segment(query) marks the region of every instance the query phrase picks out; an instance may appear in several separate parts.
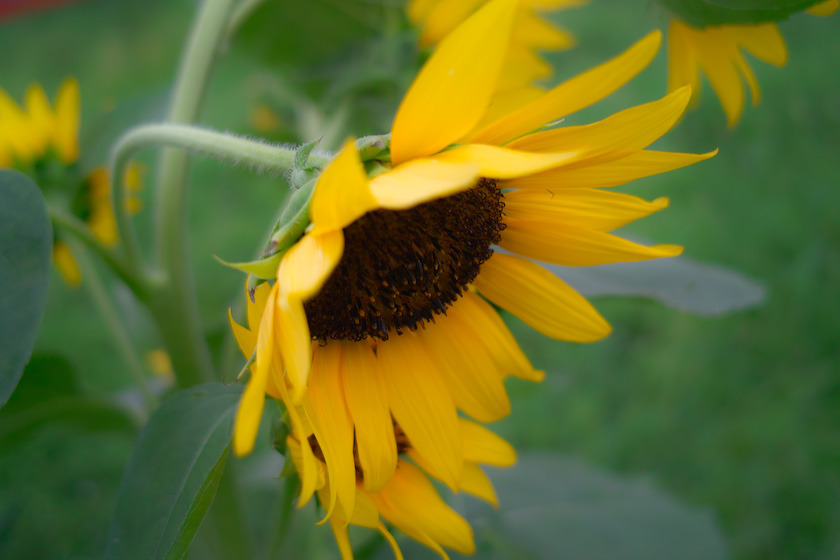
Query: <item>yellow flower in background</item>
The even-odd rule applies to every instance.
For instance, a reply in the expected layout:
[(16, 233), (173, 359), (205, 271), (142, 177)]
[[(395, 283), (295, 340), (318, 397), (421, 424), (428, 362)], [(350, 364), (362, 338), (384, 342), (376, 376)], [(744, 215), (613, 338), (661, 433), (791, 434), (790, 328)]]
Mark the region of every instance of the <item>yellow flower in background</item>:
[[(738, 123), (745, 104), (745, 91), (742, 81), (746, 81), (754, 105), (760, 101), (761, 95), (758, 83), (742, 51), (777, 67), (783, 67), (787, 61), (787, 48), (776, 23), (712, 26), (701, 29), (693, 27), (675, 18), (670, 24), (668, 32), (668, 87), (670, 92), (685, 85), (692, 85), (695, 103), (700, 92), (700, 71), (706, 75), (727, 116), (727, 124), (731, 127)], [(830, 0), (806, 10), (810, 14), (825, 16), (834, 13), (840, 6), (840, 0)]]
[(77, 81), (69, 77), (60, 85), (53, 108), (40, 84), (31, 84), (25, 95), (25, 104), (19, 107), (6, 92), (0, 89), (0, 167), (13, 167), (26, 168), (35, 161), (46, 156), (50, 150), (54, 151), (62, 163), (69, 165), (78, 160), (79, 150), (78, 140), (79, 120), (79, 89)]
[[(517, 9), (501, 80), (497, 85), (499, 95), (535, 98), (542, 89), (534, 85), (534, 81), (549, 77), (554, 69), (536, 53), (540, 51), (557, 51), (572, 48), (575, 44), (575, 39), (570, 33), (551, 24), (542, 17), (543, 13), (578, 7), (586, 4), (587, 0), (521, 0)], [(460, 24), (488, 2), (488, 0), (409, 0), (406, 10), (410, 20), (420, 31), (419, 45), (424, 48), (437, 45)], [(514, 95), (511, 90), (519, 92)]]
[[(320, 488), (328, 519), (337, 514), (353, 522), (360, 491), (375, 501), (388, 489), (405, 456), (454, 491), (490, 486), (477, 464), (492, 462), (471, 457), (459, 412), (481, 423), (507, 416), (511, 407), (502, 381), (510, 376), (537, 381), (544, 375), (532, 367), (489, 300), (546, 335), (561, 340), (591, 342), (607, 336), (610, 326), (584, 298), (535, 261), (581, 266), (675, 256), (682, 250), (674, 245), (642, 246), (610, 234), (612, 230), (666, 207), (667, 199), (649, 201), (602, 189), (688, 165), (712, 156), (646, 150), (680, 118), (690, 97), (689, 87), (589, 125), (544, 128), (610, 95), (648, 65), (658, 50), (662, 36), (656, 31), (614, 59), (553, 88), (535, 100), (500, 108), (496, 95), (516, 13), (515, 0), (494, 0), (474, 14), (441, 42), (408, 90), (391, 127), (390, 160), (362, 162), (351, 138), (318, 179), (310, 206), (311, 225), (304, 236), (282, 257), (273, 286), (261, 285), (248, 307), (248, 330), (231, 322), (243, 353), (256, 359), (235, 420), (234, 449), (239, 456), (251, 451), (267, 394), (286, 403), (302, 482), (301, 505)], [(425, 544), (430, 542), (408, 517), (400, 529)], [(508, 252), (493, 252), (496, 244)]]
[[(0, 168), (12, 167), (37, 175), (34, 167), (54, 157), (67, 168), (75, 164), (79, 156), (80, 97), (78, 82), (73, 78), (68, 78), (61, 84), (52, 107), (42, 86), (33, 83), (26, 91), (24, 104), (20, 106), (4, 91), (0, 88)], [(116, 221), (110, 199), (110, 184), (105, 168), (96, 168), (81, 181), (77, 188), (71, 210), (88, 224), (93, 234), (103, 243), (111, 246), (117, 243)], [(81, 272), (69, 246), (57, 237), (53, 244), (53, 263), (59, 273), (70, 286), (78, 286), (82, 279)], [(135, 192), (142, 188), (143, 167), (133, 163), (127, 170), (123, 183), (129, 191)], [(126, 202), (134, 214), (140, 210), (141, 202), (136, 196), (130, 196)], [(45, 182), (40, 177), (35, 178), (40, 183)], [(51, 185), (41, 184), (42, 189)]]

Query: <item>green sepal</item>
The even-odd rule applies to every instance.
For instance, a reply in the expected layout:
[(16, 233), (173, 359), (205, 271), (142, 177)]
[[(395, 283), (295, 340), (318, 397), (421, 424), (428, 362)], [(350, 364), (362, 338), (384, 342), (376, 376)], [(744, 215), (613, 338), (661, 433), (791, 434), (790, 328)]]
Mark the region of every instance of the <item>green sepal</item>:
[(823, 0), (657, 0), (678, 18), (695, 27), (703, 27), (727, 24), (754, 24), (781, 21), (818, 3)]
[(317, 145), (319, 144), (320, 140), (314, 140), (301, 145), (296, 151), (294, 157), (289, 179), (290, 185), (293, 189), (297, 190), (301, 188), (319, 175), (321, 171), (321, 167), (309, 163), (310, 156)]
[(355, 144), (362, 162), (366, 162), (370, 160), (390, 161), (390, 154), (388, 151), (390, 143), (390, 135), (372, 135), (357, 139)]
[(249, 275), (264, 280), (274, 279), (277, 269), (284, 253), (285, 252), (281, 251), (264, 258), (248, 262), (228, 262), (216, 255), (212, 255), (216, 261), (224, 266), (244, 272)]
[(283, 418), (278, 417), (274, 419), (272, 426), (272, 442), (274, 449), (281, 454), (285, 455), (287, 451), (286, 439), (290, 432), (288, 424), (284, 420)]

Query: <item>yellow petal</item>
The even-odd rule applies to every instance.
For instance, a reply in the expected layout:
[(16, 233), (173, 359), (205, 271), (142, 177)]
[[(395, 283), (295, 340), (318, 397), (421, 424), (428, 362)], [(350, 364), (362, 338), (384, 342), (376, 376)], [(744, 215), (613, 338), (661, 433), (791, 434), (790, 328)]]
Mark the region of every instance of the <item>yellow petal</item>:
[(661, 41), (661, 33), (655, 30), (622, 54), (601, 65), (563, 83), (549, 91), (542, 97), (524, 107), (486, 127), (472, 138), (470, 142), (486, 144), (502, 144), (594, 103), (612, 93), (640, 72), (654, 57)]
[(376, 208), (377, 204), (369, 189), (367, 177), (355, 146), (355, 142), (352, 138), (347, 140), (343, 148), (319, 177), (313, 194), (310, 211), (312, 226), (311, 235), (342, 229), (372, 209)]
[(61, 241), (57, 240), (54, 244), (52, 254), (54, 266), (68, 285), (72, 287), (78, 287), (82, 281), (81, 272), (77, 263), (68, 245)]
[(373, 492), (381, 490), (393, 474), (397, 461), (397, 451), (387, 393), (378, 369), (380, 365), (370, 346), (363, 342), (349, 342), (344, 345), (345, 372), (343, 376), (346, 399), (355, 427), (359, 460), (364, 476), (364, 486), (366, 491)]
[(487, 0), (460, 0), (456, 2), (446, 1), (439, 2), (434, 6), (430, 6), (424, 10), (416, 6), (409, 8), (410, 14), (425, 11), (420, 42), (420, 47), (426, 47), (437, 44), (469, 17), (482, 4)]
[(559, 168), (539, 174), (519, 178), (505, 183), (504, 188), (529, 189), (538, 189), (549, 194), (555, 194), (566, 188), (602, 188), (618, 186), (637, 179), (681, 168), (710, 158), (717, 154), (716, 150), (705, 154), (694, 154), (652, 151), (641, 151), (619, 159), (603, 163), (597, 162), (593, 165), (583, 164)]
[(31, 125), (34, 130), (33, 137), (37, 138), (38, 146), (38, 152), (42, 154), (46, 151), (47, 145), (51, 139), (56, 125), (54, 116), (50, 107), (49, 101), (42, 87), (38, 84), (32, 84), (28, 89), (26, 93), (26, 110), (29, 116)]
[(830, 16), (840, 8), (840, 0), (828, 0), (814, 5), (807, 9), (806, 12), (812, 15), (821, 16)]
[(778, 67), (783, 67), (787, 63), (788, 54), (784, 39), (776, 24), (772, 23), (757, 25), (727, 26), (738, 45), (742, 47), (758, 59)]
[(246, 302), (248, 326), (252, 331), (257, 329), (261, 323), (264, 312), (266, 308), (268, 297), (271, 291), (271, 285), (267, 282), (261, 283), (255, 288), (252, 301), (250, 294), (247, 294), (247, 280), (246, 282)]
[(516, 460), (516, 453), (514, 448), (506, 441), (485, 427), (481, 425), (462, 418), (460, 423), (464, 444), (464, 460), (502, 467), (512, 466)]
[(537, 260), (568, 266), (590, 266), (618, 262), (645, 260), (655, 258), (676, 256), (682, 253), (682, 248), (674, 245), (661, 245), (646, 247), (607, 233), (557, 224), (536, 223), (509, 220), (502, 234), (501, 246), (510, 251)]
[(439, 1), (440, 0), (409, 0), (406, 7), (406, 11), (410, 19), (414, 24), (418, 24), (426, 20)]
[(419, 338), (409, 332), (399, 336), (393, 336), (377, 346), (377, 351), (393, 417), (404, 431), (414, 448), (431, 464), (450, 488), (457, 488), (463, 466), (461, 440), (457, 425), (457, 418), (455, 406), (440, 372), (436, 370)]
[(574, 45), (574, 40), (568, 33), (561, 30), (539, 17), (532, 11), (523, 9), (518, 11), (513, 27), (511, 42), (518, 45), (524, 45), (531, 49), (548, 50), (558, 50), (570, 48)]
[(683, 113), (691, 96), (690, 87), (685, 86), (656, 101), (630, 108), (622, 111), (593, 124), (559, 128), (525, 136), (510, 143), (508, 147), (513, 149), (540, 152), (560, 152), (577, 151), (580, 158), (594, 158), (600, 156), (614, 154), (625, 155), (633, 151), (644, 149), (671, 129)]
[(663, 197), (650, 202), (631, 195), (604, 190), (573, 188), (562, 188), (553, 193), (543, 189), (526, 189), (504, 193), (504, 199), (506, 220), (559, 223), (565, 225), (607, 231), (611, 231), (667, 207), (668, 199)]
[(470, 461), (465, 461), (464, 475), (462, 480), (461, 489), (462, 490), (483, 499), (491, 504), (495, 507), (499, 507), (499, 501), (492, 483), (477, 463)]
[(704, 31), (702, 43), (697, 47), (697, 56), (700, 67), (706, 75), (726, 114), (728, 127), (732, 127), (737, 123), (743, 110), (744, 102), (744, 87), (734, 63), (734, 59), (739, 55), (737, 46), (730, 36), (721, 28), (709, 28)]
[(342, 560), (353, 560), (353, 553), (346, 524), (341, 524), (335, 521), (331, 517), (330, 522), (330, 526), (336, 540)]
[(481, 293), (495, 304), (511, 312), (533, 328), (552, 338), (577, 342), (590, 342), (602, 339), (610, 333), (610, 326), (585, 298), (553, 274), (535, 263), (509, 255), (496, 254), (482, 265), (480, 272), (474, 283)]
[(668, 63), (668, 91), (673, 91), (686, 85), (691, 86), (693, 98), (700, 94), (700, 81), (696, 58), (694, 54), (694, 47), (690, 40), (692, 30), (679, 20), (673, 19), (669, 25), (667, 49)]
[(371, 495), (371, 499), (385, 518), (406, 534), (433, 548), (440, 554), (446, 557), (440, 545), (450, 548), (464, 554), (472, 554), (475, 549), (472, 530), (467, 522), (447, 505), (440, 497), (432, 484), (421, 471), (409, 463), (401, 460), (393, 477), (389, 483), (380, 493)]
[(341, 367), (341, 344), (334, 341), (322, 346), (318, 346), (314, 353), (308, 393), (312, 414), (311, 420), (328, 469), (328, 478), (330, 485), (330, 500), (327, 506), (326, 518), (330, 517), (337, 498), (348, 518), (353, 516), (356, 492), (356, 478), (353, 448), (353, 423), (345, 403)]
[(36, 130), (31, 126), (30, 119), (4, 90), (0, 89), (0, 122), (5, 130), (6, 141), (15, 158), (22, 163), (28, 163), (39, 155), (38, 148), (42, 143), (39, 139)]
[(391, 134), (391, 158), (395, 166), (414, 158), (428, 156), (450, 145), (471, 130), (480, 120), (490, 101), (500, 72), (508, 44), (516, 0), (492, 0), (444, 39), (420, 71), (403, 100), (397, 112)]
[(253, 354), (257, 341), (257, 334), (245, 328), (234, 321), (232, 315), (230, 308), (229, 309), (229, 322), (233, 333), (241, 352), (246, 358), (250, 358)]
[[(553, 70), (552, 66), (532, 51), (526, 48), (516, 47), (512, 45), (505, 57), (499, 79), (496, 88), (496, 93), (527, 86), (538, 80), (551, 76)], [(488, 120), (486, 113), (480, 122), (484, 126), (496, 119)], [(475, 127), (468, 132), (479, 130), (477, 122)], [(508, 113), (497, 114), (497, 119), (503, 116)], [(512, 109), (518, 109), (518, 105)]]
[(310, 333), (302, 301), (294, 297), (288, 298), (281, 294), (277, 299), (276, 310), (276, 341), (286, 367), (286, 376), (292, 386), (292, 403), (300, 403), (303, 393), (308, 381), (311, 366), (312, 354)]
[(472, 162), (453, 163), (432, 158), (424, 158), (404, 164), (370, 179), (370, 189), (380, 206), (391, 209), (402, 209), (409, 208), (428, 201), (469, 189), (476, 184), (479, 176), (479, 165)]
[(493, 422), (510, 414), (510, 402), (503, 383), (503, 377), (510, 372), (500, 371), (500, 365), (494, 361), (492, 354), (488, 352), (482, 339), (483, 333), (474, 330), (470, 321), (460, 311), (460, 300), (448, 308), (446, 316), (438, 316), (434, 324), (427, 324), (426, 328), (418, 332), (427, 347), (435, 349), (430, 356), (441, 371), (457, 407), (476, 420), (483, 422)]
[[(321, 468), (324, 465), (316, 460), (309, 444), (305, 438), (301, 440), (306, 442), (302, 447), (298, 440), (291, 436), (287, 436), (286, 443), (301, 480), (301, 492), (299, 500), (298, 507), (302, 507), (309, 501), (316, 490), (323, 487), (326, 482), (326, 478), (323, 474)], [(293, 428), (298, 425), (293, 423)]]
[(545, 93), (545, 89), (538, 87), (529, 85), (530, 79), (524, 82), (516, 81), (511, 83), (511, 87), (496, 92), (482, 120), (476, 128), (479, 129), (513, 111), (531, 102), (540, 97)]
[(55, 109), (56, 126), (55, 133), (55, 143), (60, 159), (66, 164), (73, 163), (78, 158), (79, 152), (78, 137), (80, 117), (80, 99), (78, 82), (73, 78), (69, 78), (61, 84), (56, 98)]
[(257, 347), (256, 362), (250, 378), (241, 398), (235, 421), (233, 443), (234, 451), (237, 456), (243, 456), (249, 454), (253, 449), (264, 406), (266, 385), (272, 360), (279, 360), (280, 356), (274, 356), (273, 331), (274, 301), (277, 295), (277, 290), (273, 288), (268, 298), (267, 309), (260, 326)]
[(753, 105), (759, 104), (761, 97), (761, 92), (756, 78), (751, 68), (740, 51), (737, 51), (733, 58), (733, 62), (740, 73), (744, 78), (750, 90)]
[(339, 230), (315, 235), (307, 234), (289, 250), (282, 260), (278, 269), (277, 278), (280, 294), (287, 297), (292, 297), (305, 301), (315, 296), (340, 260), (343, 253), (344, 243), (343, 231)]
[(532, 381), (541, 381), (545, 373), (534, 369), (505, 324), (494, 308), (480, 297), (472, 293), (466, 293), (457, 304), (450, 308), (450, 314), (459, 313), (471, 322), (476, 332), (481, 333), (485, 346), (486, 351), (491, 355), (499, 370), (506, 376), (513, 376)]
[(557, 153), (533, 153), (488, 145), (470, 144), (448, 150), (438, 155), (436, 159), (440, 161), (466, 165), (471, 163), (479, 166), (479, 172), (481, 176), (497, 179), (508, 179), (543, 171), (577, 159), (579, 152), (573, 151)]

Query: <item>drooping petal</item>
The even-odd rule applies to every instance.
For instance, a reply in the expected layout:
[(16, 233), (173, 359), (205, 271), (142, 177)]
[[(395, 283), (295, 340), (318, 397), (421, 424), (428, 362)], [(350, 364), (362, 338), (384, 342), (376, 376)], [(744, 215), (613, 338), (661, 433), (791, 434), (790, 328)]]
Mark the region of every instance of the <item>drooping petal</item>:
[(370, 346), (362, 342), (348, 342), (344, 348), (345, 367), (343, 379), (346, 399), (355, 427), (358, 455), (364, 478), (364, 486), (366, 491), (373, 492), (381, 490), (393, 474), (397, 461), (397, 452), (393, 426), (386, 389), (379, 368), (378, 360)]
[[(268, 282), (263, 282), (256, 287), (253, 294), (253, 300), (252, 302), (250, 293), (246, 299), (247, 316), (249, 329), (253, 331), (257, 330), (261, 322), (263, 314), (266, 308), (268, 297), (271, 291), (271, 286)], [(246, 283), (246, 291), (247, 289), (247, 281)]]
[(443, 501), (432, 484), (421, 471), (409, 463), (401, 460), (389, 484), (379, 493), (371, 495), (371, 499), (385, 518), (406, 534), (432, 547), (429, 541), (439, 545), (433, 549), (445, 557), (445, 553), (440, 549), (440, 545), (450, 548), (464, 554), (472, 554), (475, 549), (472, 531), (468, 523)]
[(610, 333), (610, 326), (586, 299), (552, 273), (537, 264), (514, 256), (496, 253), (482, 265), (481, 270), (474, 283), (481, 293), (495, 304), (511, 312), (533, 328), (552, 338), (577, 342), (590, 342), (602, 339)]
[(342, 524), (330, 517), (330, 526), (337, 544), (342, 560), (353, 560), (353, 552), (349, 537), (349, 533), (346, 524)]
[(243, 355), (248, 358), (253, 354), (257, 341), (257, 333), (247, 329), (235, 322), (232, 316), (231, 310), (229, 308), (229, 322), (238, 346)]
[(705, 30), (701, 43), (696, 50), (696, 54), (699, 64), (709, 81), (722, 106), (727, 117), (727, 124), (730, 128), (735, 125), (739, 119), (744, 107), (744, 87), (734, 64), (734, 58), (738, 55), (737, 46), (729, 35), (718, 27)]
[(320, 234), (307, 234), (291, 248), (283, 258), (279, 266), (277, 274), (277, 282), (281, 296), (292, 297), (305, 301), (315, 296), (340, 260), (344, 250), (344, 238), (342, 230), (330, 231)]
[(285, 374), (292, 387), (292, 403), (300, 403), (309, 378), (312, 356), (310, 333), (302, 301), (295, 297), (289, 298), (281, 294), (277, 297), (276, 310), (276, 341), (286, 367)]
[(507, 146), (513, 149), (537, 152), (559, 152), (574, 151), (579, 153), (581, 159), (589, 159), (612, 154), (625, 155), (634, 151), (644, 149), (671, 129), (683, 113), (691, 96), (690, 87), (684, 86), (657, 101), (651, 102), (624, 110), (593, 124), (579, 126), (563, 127), (525, 136), (512, 142)]
[(551, 193), (547, 190), (526, 189), (504, 193), (505, 212), (506, 220), (558, 223), (570, 226), (593, 229), (601, 231), (611, 231), (636, 220), (668, 207), (668, 199), (663, 197), (650, 202), (631, 195), (604, 190), (576, 188), (563, 188)]
[(693, 154), (674, 152), (647, 151), (638, 152), (620, 159), (592, 165), (576, 165), (558, 168), (544, 173), (518, 178), (505, 183), (504, 188), (527, 189), (538, 189), (551, 194), (567, 188), (604, 188), (617, 186), (641, 178), (681, 168), (710, 158), (717, 154), (717, 150), (704, 154)]
[(481, 422), (493, 422), (510, 414), (510, 402), (503, 383), (503, 378), (508, 372), (500, 371), (499, 366), (494, 360), (492, 354), (488, 353), (482, 340), (483, 333), (474, 331), (470, 322), (464, 320), (463, 314), (452, 310), (460, 305), (460, 300), (447, 310), (447, 316), (431, 324), (418, 333), (428, 347), (435, 349), (434, 353), (430, 355), (442, 372), (456, 406), (470, 416)]
[(471, 130), (481, 118), (489, 103), (497, 81), (508, 45), (516, 0), (492, 0), (446, 37), (420, 71), (403, 100), (397, 112), (391, 134), (391, 158), (395, 166), (414, 158), (431, 155), (451, 144)]
[(265, 401), (265, 389), (268, 378), (272, 360), (281, 360), (280, 356), (275, 355), (273, 342), (274, 322), (274, 302), (277, 296), (277, 290), (275, 285), (268, 297), (266, 310), (259, 328), (259, 334), (256, 345), (256, 361), (250, 378), (241, 398), (235, 421), (233, 441), (234, 452), (238, 456), (248, 455), (253, 449)]
[(683, 248), (673, 245), (658, 245), (650, 247), (640, 245), (607, 233), (557, 224), (536, 223), (508, 220), (506, 229), (502, 233), (501, 246), (510, 251), (537, 260), (568, 266), (590, 266), (618, 262), (645, 260), (663, 257), (672, 257), (681, 254)]
[(393, 210), (409, 208), (425, 202), (466, 190), (475, 185), (479, 175), (479, 166), (472, 162), (460, 162), (454, 163), (433, 158), (424, 158), (404, 164), (370, 179), (370, 190), (380, 206)]
[(406, 434), (412, 445), (440, 474), (443, 481), (453, 489), (457, 488), (463, 466), (461, 437), (457, 427), (457, 418), (455, 406), (440, 372), (436, 370), (419, 338), (411, 333), (405, 333), (400, 336), (395, 336), (377, 346), (377, 351), (392, 413), (394, 418)]
[(486, 177), (491, 177), (495, 179), (508, 179), (544, 171), (575, 160), (578, 156), (578, 151), (558, 151), (561, 153), (533, 153), (494, 146), (478, 144), (470, 144), (450, 149), (440, 154), (435, 158), (439, 161), (466, 165), (472, 163), (479, 166), (479, 175)]
[[(326, 477), (323, 471), (323, 464), (316, 460), (314, 456), (311, 448), (306, 438), (299, 439), (299, 436), (287, 436), (286, 443), (291, 456), (301, 480), (301, 488), (298, 503), (299, 508), (303, 507), (311, 498), (316, 490), (323, 488), (326, 483)], [(301, 433), (300, 426), (293, 421), (293, 428), (299, 433)], [(303, 441), (303, 446), (298, 442)]]
[(603, 64), (557, 86), (535, 101), (487, 126), (469, 140), (474, 143), (491, 144), (499, 145), (590, 105), (612, 93), (627, 82), (647, 66), (657, 52), (661, 39), (661, 32), (655, 31), (644, 38), (622, 54)]
[(667, 50), (668, 60), (668, 91), (673, 91), (688, 84), (692, 90), (692, 96), (696, 99), (700, 92), (700, 78), (693, 44), (689, 38), (692, 30), (679, 20), (675, 19), (669, 24), (668, 35), (668, 46)]
[(308, 395), (312, 413), (310, 417), (327, 466), (330, 492), (326, 518), (330, 517), (337, 499), (348, 518), (352, 517), (356, 493), (356, 478), (353, 448), (354, 437), (353, 422), (345, 404), (342, 374), (341, 344), (336, 341), (317, 347), (313, 357), (311, 377), (308, 390)]
[(60, 159), (66, 164), (72, 163), (78, 159), (79, 153), (78, 137), (80, 118), (80, 99), (78, 82), (73, 78), (69, 78), (62, 83), (57, 94), (55, 105), (55, 119), (56, 124), (55, 135), (55, 143)]
[(81, 271), (76, 260), (67, 244), (62, 241), (58, 240), (54, 243), (52, 255), (54, 265), (66, 283), (72, 287), (76, 287), (80, 285), (82, 278)]
[(506, 376), (513, 376), (532, 381), (540, 382), (544, 377), (544, 372), (534, 369), (504, 322), (493, 307), (480, 297), (468, 291), (456, 305), (451, 307), (449, 311), (450, 315), (458, 313), (474, 326), (475, 332), (480, 333), (487, 353), (491, 355), (499, 370)]
[(367, 177), (357, 151), (354, 139), (349, 138), (336, 157), (322, 173), (317, 182), (312, 198), (310, 212), (312, 227), (310, 234), (315, 235), (326, 232), (342, 229), (372, 209), (376, 208), (377, 204), (369, 189)]
[(778, 67), (782, 67), (787, 63), (788, 54), (784, 39), (775, 23), (757, 25), (730, 26), (738, 44), (758, 59)]
[(516, 452), (512, 445), (482, 425), (462, 418), (460, 422), (464, 443), (464, 460), (502, 467), (512, 466), (516, 460)]
[(462, 479), (461, 490), (478, 497), (490, 503), (496, 508), (499, 506), (499, 501), (491, 481), (483, 471), (477, 462), (465, 461), (464, 475)]

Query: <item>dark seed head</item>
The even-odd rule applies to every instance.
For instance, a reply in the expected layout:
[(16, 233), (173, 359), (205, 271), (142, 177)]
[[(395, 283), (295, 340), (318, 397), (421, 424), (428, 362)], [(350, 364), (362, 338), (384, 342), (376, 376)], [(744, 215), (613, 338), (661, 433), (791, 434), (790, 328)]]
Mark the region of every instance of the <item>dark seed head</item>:
[(480, 267), (492, 254), (491, 245), (500, 241), (500, 232), (504, 229), (502, 196), (494, 180), (482, 179), (470, 190), (403, 210), (376, 210), (368, 213), (344, 229), (345, 247), (341, 260), (317, 296), (304, 305), (313, 339), (361, 340), (370, 337), (386, 340), (390, 331), (412, 330), (441, 313), (459, 297), (466, 285), (476, 277)]

